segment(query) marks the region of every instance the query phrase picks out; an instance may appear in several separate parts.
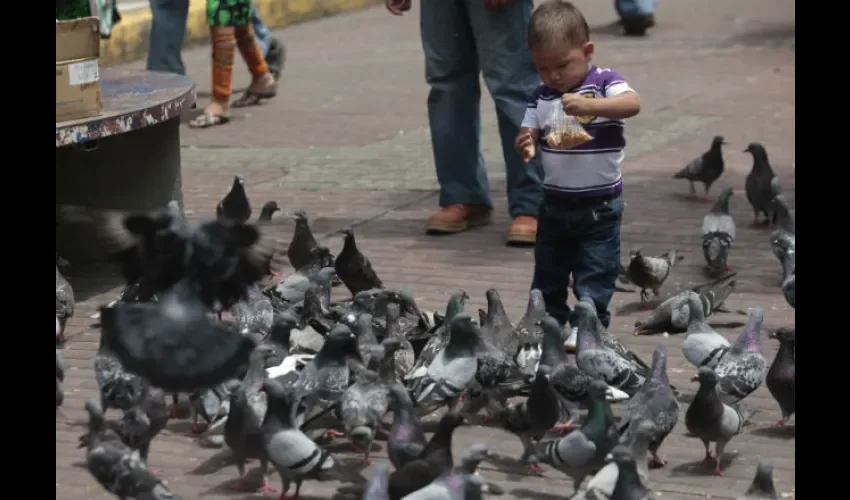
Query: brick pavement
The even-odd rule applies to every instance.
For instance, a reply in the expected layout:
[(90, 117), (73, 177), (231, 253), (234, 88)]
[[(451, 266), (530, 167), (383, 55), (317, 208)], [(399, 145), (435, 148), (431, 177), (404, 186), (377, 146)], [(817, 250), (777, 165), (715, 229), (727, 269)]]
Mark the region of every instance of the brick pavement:
[[(494, 285), (500, 289), (512, 318), (518, 319), (524, 306), (532, 262), (531, 251), (501, 246), (507, 222), (499, 148), (490, 103), (485, 104), (484, 155), (494, 166), (490, 171), (497, 217), (494, 226), (444, 239), (423, 236), (422, 223), (437, 203), (424, 111), (424, 88), (415, 15), (393, 20), (379, 8), (293, 27), (277, 34), (287, 41), (291, 57), (279, 99), (245, 113), (228, 127), (200, 132), (184, 129), (184, 183), (186, 207), (192, 218), (208, 217), (236, 173), (244, 174), (254, 206), (275, 198), (286, 210), (305, 207), (319, 235), (355, 223), (359, 242), (388, 284), (412, 284), (417, 297), (427, 308), (443, 308), (447, 293), (461, 286), (472, 295), (471, 310), (484, 304), (483, 290)], [(765, 330), (794, 322), (794, 314), (778, 293), (779, 265), (771, 255), (766, 231), (749, 229), (751, 214), (742, 190), (751, 159), (741, 152), (751, 140), (763, 141), (794, 207), (794, 2), (734, 2), (723, 0), (710, 5), (694, 1), (660, 4), (659, 25), (648, 40), (625, 40), (595, 28), (599, 63), (617, 67), (641, 93), (644, 112), (629, 123), (623, 251), (639, 246), (652, 253), (678, 246), (687, 256), (671, 279), (670, 289), (700, 282), (699, 224), (709, 205), (684, 200), (688, 185), (670, 178), (673, 172), (707, 147), (712, 135), (725, 134), (727, 172), (713, 190), (715, 194), (728, 184), (737, 190), (731, 209), (741, 231), (730, 261), (740, 271), (738, 292), (728, 300), (731, 308), (765, 307)], [(749, 398), (747, 404), (759, 410), (747, 431), (728, 446), (739, 454), (721, 478), (708, 477), (692, 466), (702, 455), (699, 441), (685, 437), (682, 421), (663, 447), (671, 465), (652, 472), (653, 487), (666, 499), (735, 498), (745, 490), (761, 455), (774, 459), (777, 485), (785, 498), (795, 498), (795, 440), (789, 434), (769, 429), (780, 413), (765, 387)], [(182, 498), (272, 498), (268, 495), (223, 493), (221, 486), (234, 478), (235, 467), (219, 465), (226, 452), (201, 448), (188, 434), (186, 421), (177, 420), (154, 442), (151, 460)], [(116, 277), (77, 268), (69, 273), (80, 302), (68, 329), (73, 336), (64, 353), (69, 366), (64, 412), (73, 421), (83, 419), (82, 402), (96, 392), (90, 364), (98, 339), (88, 315), (115, 295)], [(78, 465), (83, 455), (73, 445), (83, 426), (57, 423), (57, 499), (97, 498), (105, 494)], [(570, 482), (550, 468), (542, 479), (527, 477), (506, 465), (483, 464), (483, 475), (507, 489), (506, 498), (566, 498), (571, 492)], [(680, 354), (681, 337), (627, 337), (623, 340), (646, 360), (658, 342), (670, 348), (670, 375), (676, 387), (688, 389), (691, 370)], [(497, 430), (472, 425), (459, 432), (455, 453), (474, 442), (488, 442), (500, 455), (519, 456), (518, 441)], [(199, 49), (185, 53), (186, 63), (202, 91), (208, 84), (207, 51)], [(601, 27), (615, 18), (606, 3), (581, 1), (593, 27)], [(639, 314), (615, 314), (612, 331), (626, 335)], [(326, 498), (336, 485), (306, 484), (305, 498)], [(292, 221), (282, 218), (275, 227), (283, 241), (291, 235)], [(616, 294), (614, 309), (636, 299), (637, 294)], [(744, 322), (744, 316), (722, 314), (717, 322)], [(740, 332), (740, 326), (718, 329), (731, 340)], [(328, 96), (318, 110), (310, 108), (311, 97)], [(772, 360), (776, 344), (765, 339), (765, 355)], [(331, 236), (330, 247), (338, 250), (341, 241)], [(344, 460), (355, 457), (341, 450)]]

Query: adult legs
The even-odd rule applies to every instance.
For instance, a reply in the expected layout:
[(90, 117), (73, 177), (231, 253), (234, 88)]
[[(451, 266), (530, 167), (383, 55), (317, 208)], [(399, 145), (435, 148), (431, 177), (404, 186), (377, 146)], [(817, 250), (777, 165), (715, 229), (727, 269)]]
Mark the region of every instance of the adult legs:
[(153, 71), (161, 71), (185, 75), (185, 67), (182, 60), (181, 52), (184, 39), (189, 5), (189, 0), (149, 0), (152, 12), (152, 22), (150, 36), (150, 42), (146, 68)]
[(492, 205), (483, 157), (480, 152), (480, 107), (479, 68), (469, 18), (462, 0), (421, 1), (421, 36), (426, 64), (426, 80), (430, 86), (427, 104), (435, 165), (440, 188), (440, 204), (443, 210), (429, 219), (425, 229), (434, 232), (460, 232), (472, 226), (489, 222), (489, 215)]
[(644, 35), (647, 29), (655, 24), (654, 17), (654, 13), (656, 9), (656, 0), (615, 0), (615, 8), (621, 19), (626, 35), (640, 36)]

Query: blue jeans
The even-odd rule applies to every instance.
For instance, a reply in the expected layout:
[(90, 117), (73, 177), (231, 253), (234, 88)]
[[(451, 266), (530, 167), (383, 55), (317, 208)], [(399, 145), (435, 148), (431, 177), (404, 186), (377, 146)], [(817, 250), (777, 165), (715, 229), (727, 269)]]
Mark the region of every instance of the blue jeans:
[[(185, 34), (189, 5), (189, 0), (149, 0), (152, 12), (152, 23), (150, 35), (150, 45), (146, 66), (148, 70), (169, 72), (186, 75), (185, 67), (182, 60), (181, 51)], [(268, 49), (270, 34), (268, 29), (259, 17), (255, 6), (252, 13), (252, 20), (256, 41), (265, 55)]]
[(621, 18), (630, 16), (654, 14), (656, 7), (656, 0), (615, 0), (615, 8), (618, 14)]
[(613, 296), (620, 257), (620, 229), (624, 204), (621, 196), (610, 201), (580, 204), (571, 204), (561, 201), (545, 200), (540, 210), (535, 251), (535, 263), (532, 287), (541, 290), (549, 314), (563, 324), (570, 320), (571, 311), (567, 305), (568, 289), (571, 273), (573, 278), (573, 290), (577, 300), (587, 296), (593, 300), (601, 323), (607, 328), (611, 317), (608, 306)]
[(539, 82), (526, 42), (527, 25), (533, 8), (532, 0), (518, 0), (511, 5), (495, 9), (485, 9), (483, 0), (421, 0), (421, 36), (426, 63), (426, 80), (430, 87), (427, 103), (434, 158), (440, 189), (440, 205), (473, 204), (492, 206), (486, 169), (480, 146), (481, 138), (479, 73), (483, 74), (484, 80), (495, 102), (504, 160), (506, 165), (509, 211), (512, 216), (537, 215), (542, 197), (542, 170), (538, 160), (525, 164), (513, 145), (527, 106), (527, 100)]

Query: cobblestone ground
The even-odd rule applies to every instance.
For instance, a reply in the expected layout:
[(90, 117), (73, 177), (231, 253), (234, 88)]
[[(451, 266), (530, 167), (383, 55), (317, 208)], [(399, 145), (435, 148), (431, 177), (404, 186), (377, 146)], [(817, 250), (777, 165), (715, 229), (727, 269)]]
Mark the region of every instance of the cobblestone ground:
[[(345, 226), (355, 226), (359, 242), (387, 284), (412, 286), (423, 307), (443, 309), (449, 291), (464, 287), (472, 296), (471, 310), (484, 305), (484, 289), (497, 285), (514, 320), (518, 320), (524, 308), (532, 264), (532, 251), (501, 246), (508, 221), (503, 193), (504, 177), (491, 103), (485, 106), (484, 140), (497, 216), (491, 227), (447, 238), (426, 237), (421, 230), (437, 199), (424, 111), (425, 91), (415, 13), (396, 20), (379, 8), (293, 27), (275, 34), (286, 42), (290, 56), (278, 100), (242, 113), (228, 126), (206, 131), (183, 130), (185, 204), (191, 218), (209, 217), (235, 174), (244, 174), (254, 206), (275, 198), (287, 212), (299, 206), (310, 214), (315, 232), (337, 251), (342, 243), (330, 233)], [(795, 101), (794, 4), (790, 0), (704, 3), (693, 0), (661, 5), (658, 25), (647, 40), (622, 39), (612, 33), (614, 14), (606, 2), (579, 1), (593, 28), (600, 64), (617, 68), (642, 95), (643, 113), (629, 122), (623, 249), (642, 247), (647, 253), (682, 248), (686, 256), (666, 287), (671, 290), (701, 282), (700, 223), (710, 205), (686, 200), (687, 184), (671, 179), (671, 174), (705, 149), (716, 133), (727, 137), (726, 172), (713, 190), (715, 194), (727, 185), (736, 188), (731, 210), (740, 230), (730, 263), (738, 270), (738, 291), (727, 302), (734, 309), (763, 306), (766, 331), (795, 321), (778, 290), (780, 266), (769, 250), (768, 231), (748, 228), (752, 216), (742, 190), (752, 159), (742, 151), (750, 141), (762, 141), (794, 207)], [(784, 498), (795, 498), (795, 440), (791, 432), (772, 428), (780, 412), (765, 387), (746, 400), (757, 412), (751, 427), (730, 443), (724, 478), (712, 477), (698, 464), (703, 455), (700, 441), (686, 437), (682, 420), (662, 448), (671, 464), (652, 473), (652, 486), (664, 499), (735, 498), (746, 490), (760, 456), (774, 460), (777, 485)], [(67, 363), (65, 421), (57, 420), (57, 499), (96, 499), (106, 494), (81, 467), (83, 452), (76, 449), (76, 438), (84, 429), (83, 401), (97, 393), (91, 367), (98, 340), (90, 314), (117, 294), (117, 278), (110, 273), (72, 266), (68, 274), (78, 296), (77, 313), (70, 323), (71, 339), (64, 350)], [(152, 446), (151, 463), (182, 498), (272, 498), (271, 494), (240, 494), (226, 490), (236, 475), (225, 451), (205, 448), (189, 433), (187, 420), (174, 420)], [(529, 477), (507, 460), (483, 465), (483, 476), (507, 490), (503, 498), (566, 498), (573, 492), (570, 480), (550, 468), (543, 477)], [(632, 337), (631, 326), (641, 313), (616, 312), (611, 330), (646, 360), (659, 342), (669, 347), (671, 383), (687, 391), (692, 370), (680, 354), (681, 336)], [(485, 442), (502, 457), (519, 457), (519, 441), (497, 429), (471, 425), (456, 433), (456, 455), (472, 443)], [(185, 52), (186, 62), (201, 91), (209, 90), (208, 48)], [(746, 318), (739, 314), (719, 314), (717, 329), (731, 340), (739, 334)], [(303, 499), (329, 498), (338, 484), (306, 483)], [(274, 226), (282, 241), (288, 241), (294, 223), (284, 216)], [(636, 293), (616, 293), (613, 306), (616, 311), (638, 300)], [(357, 460), (341, 441), (334, 449), (345, 460)], [(765, 339), (764, 354), (772, 360), (778, 346)], [(246, 83), (245, 75), (238, 74), (237, 87)], [(375, 457), (385, 458), (384, 442)]]

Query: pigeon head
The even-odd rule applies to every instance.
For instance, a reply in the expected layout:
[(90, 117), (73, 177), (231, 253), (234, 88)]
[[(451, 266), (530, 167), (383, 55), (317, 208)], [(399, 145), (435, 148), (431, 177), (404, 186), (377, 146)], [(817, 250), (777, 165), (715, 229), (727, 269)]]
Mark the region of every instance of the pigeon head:
[(684, 256), (681, 253), (681, 249), (673, 249), (662, 254), (661, 253), (661, 257), (665, 258), (668, 262), (672, 263), (676, 263), (684, 260)]
[(751, 142), (744, 151), (745, 153), (749, 153), (754, 155), (765, 152), (765, 149), (763, 145), (757, 142)]
[(487, 460), (489, 457), (489, 450), (486, 444), (482, 443), (478, 443), (471, 446), (467, 452), (466, 456), (466, 460), (470, 461), (479, 462)]
[(465, 290), (459, 290), (451, 295), (446, 308), (446, 318), (452, 318), (457, 314), (463, 312), (465, 306), (465, 302), (469, 299), (469, 296)]
[(656, 383), (665, 385), (669, 385), (667, 373), (667, 351), (665, 345), (659, 345), (653, 350), (651, 369), (651, 380)]
[(720, 148), (721, 145), (727, 144), (724, 137), (722, 136), (715, 136), (712, 141), (712, 148)]
[(389, 388), (389, 393), (390, 407), (394, 412), (399, 410), (400, 408), (413, 409), (413, 403), (409, 393), (405, 386), (399, 383), (394, 383)]
[(337, 276), (335, 269), (332, 267), (325, 267), (320, 269), (315, 278), (315, 281), (320, 284), (325, 286), (331, 283)]
[(88, 399), (85, 403), (84, 407), (89, 416), (90, 426), (91, 427), (92, 422), (102, 423), (104, 419), (103, 412), (101, 406), (97, 401), (93, 399)]
[(735, 352), (761, 352), (760, 339), (760, 332), (764, 317), (763, 309), (759, 307), (750, 309), (748, 321), (742, 333), (738, 338), (732, 348)]
[(306, 212), (302, 209), (296, 209), (293, 213), (293, 215), (295, 219), (297, 224), (307, 224), (308, 222), (308, 218)]
[(634, 457), (631, 450), (628, 446), (620, 444), (616, 446), (611, 450), (610, 455), (612, 460), (618, 464), (623, 464), (634, 463), (635, 461)]
[(773, 477), (773, 466), (771, 461), (764, 459), (760, 459), (756, 471), (753, 481), (746, 493), (748, 495), (753, 495), (760, 493), (766, 498), (777, 498)]
[(260, 218), (261, 221), (266, 221), (270, 220), (274, 212), (281, 211), (276, 201), (267, 201), (263, 206), (261, 211)]
[(339, 360), (345, 358), (351, 358), (362, 363), (362, 358), (358, 349), (357, 338), (348, 326), (340, 323), (335, 326), (327, 335), (324, 343), (317, 357), (320, 356)]
[(386, 307), (386, 317), (388, 324), (397, 321), (400, 317), (400, 312), (401, 310), (399, 305), (395, 303), (389, 303)]
[(686, 302), (688, 309), (690, 323), (697, 323), (705, 320), (705, 312), (699, 295), (695, 293), (690, 293), (687, 297)]
[(535, 326), (539, 326), (543, 332), (542, 346), (544, 350), (548, 347), (554, 348), (556, 350), (562, 350), (561, 328), (557, 320), (553, 316), (547, 315), (543, 318), (535, 321)]
[(383, 349), (385, 356), (391, 355), (395, 353), (399, 349), (403, 346), (400, 339), (394, 338), (385, 338), (380, 344)]
[(529, 296), (527, 306), (527, 313), (534, 312), (545, 311), (545, 304), (542, 292), (538, 289), (530, 289)]
[(356, 248), (356, 241), (354, 235), (353, 230), (349, 228), (344, 228), (339, 231), (339, 234), (343, 235), (344, 240), (343, 247), (343, 252), (346, 249), (352, 249), (352, 250)]
[(288, 350), (290, 346), (290, 338), (291, 332), (297, 325), (297, 320), (293, 314), (287, 311), (275, 315), (270, 331), (270, 339)]
[(795, 342), (795, 326), (785, 326), (781, 327), (775, 331), (768, 334), (768, 337), (775, 339), (781, 342)]
[(473, 346), (477, 344), (479, 340), (479, 334), (478, 327), (473, 323), (471, 315), (467, 313), (460, 313), (455, 315), (449, 327), (450, 333), (450, 343), (459, 346)]
[(753, 157), (753, 171), (767, 171), (771, 170), (769, 165), (767, 153), (763, 145), (754, 142), (749, 144), (748, 147), (743, 151), (750, 153)]
[(588, 394), (592, 399), (597, 400), (605, 400), (608, 389), (607, 384), (603, 381), (594, 379), (589, 383), (588, 388)]
[(375, 305), (376, 299), (373, 293), (369, 291), (360, 291), (354, 296), (353, 301), (357, 308), (364, 311), (371, 311)]
[(600, 331), (597, 313), (595, 306), (589, 298), (585, 297), (574, 305), (574, 313), (576, 318), (574, 326), (577, 328), (578, 344), (589, 347), (596, 346), (601, 340), (598, 335)]
[(717, 373), (711, 368), (707, 367), (701, 367), (698, 371), (697, 375), (690, 380), (693, 382), (699, 382), (700, 386), (715, 387), (719, 380)]
[(237, 174), (234, 178), (233, 185), (234, 188), (244, 186), (244, 180), (242, 176)]

